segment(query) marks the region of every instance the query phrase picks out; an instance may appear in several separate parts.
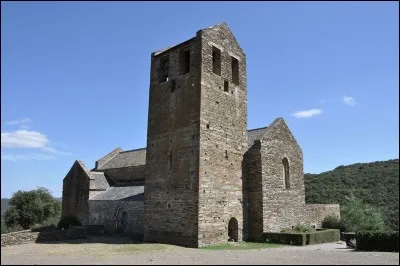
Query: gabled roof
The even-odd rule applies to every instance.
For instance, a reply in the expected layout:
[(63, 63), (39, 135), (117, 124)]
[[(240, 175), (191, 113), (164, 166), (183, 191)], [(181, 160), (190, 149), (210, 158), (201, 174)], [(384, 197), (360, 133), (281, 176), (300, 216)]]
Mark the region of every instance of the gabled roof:
[(109, 188), (110, 186), (106, 179), (103, 172), (92, 172), (94, 171), (90, 172), (92, 178), (90, 180), (90, 190), (105, 190)]
[(65, 180), (69, 177), (72, 175), (70, 175), (71, 171), (73, 171), (74, 168), (77, 167), (81, 168), (84, 172), (86, 174), (87, 178), (91, 179), (91, 175), (89, 170), (83, 162), (84, 161), (78, 160), (76, 160), (67, 174), (64, 178), (63, 180)]
[(103, 192), (101, 192), (92, 197), (90, 200), (116, 200), (137, 201), (143, 201), (144, 186), (124, 186), (122, 187), (111, 187), (107, 190)]
[(268, 127), (264, 127), (262, 128), (252, 129), (247, 131), (248, 141), (248, 147), (251, 147), (254, 143), (255, 140), (259, 140), (264, 134), (267, 128)]
[(122, 168), (126, 167), (135, 166), (145, 165), (146, 163), (146, 148), (140, 148), (142, 149), (138, 149), (127, 151), (121, 151), (106, 162), (104, 164), (97, 168), (97, 170), (103, 170), (113, 168)]
[(255, 140), (259, 140), (261, 139), (270, 132), (271, 132), (271, 130), (280, 120), (284, 120), (283, 119), (282, 117), (278, 117), (268, 126), (266, 127), (249, 130), (247, 131), (248, 141), (248, 146), (249, 148), (253, 145)]

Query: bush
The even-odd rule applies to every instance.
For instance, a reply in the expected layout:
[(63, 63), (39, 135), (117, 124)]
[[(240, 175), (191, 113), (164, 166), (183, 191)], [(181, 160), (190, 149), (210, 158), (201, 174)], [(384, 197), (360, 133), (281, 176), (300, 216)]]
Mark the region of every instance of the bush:
[(304, 233), (309, 232), (313, 232), (316, 230), (314, 229), (309, 226), (302, 224), (298, 224), (292, 229), (296, 232)]
[(399, 252), (399, 231), (360, 231), (355, 233), (356, 243), (356, 249), (366, 251), (394, 251)]
[(303, 224), (297, 224), (296, 226), (292, 228), (288, 227), (283, 228), (282, 227), (281, 232), (286, 233), (299, 233), (314, 232), (315, 230), (315, 229)]
[(263, 233), (263, 242), (270, 243), (284, 244), (293, 245), (306, 245), (306, 234), (302, 233), (278, 233), (271, 232), (267, 233)]
[(4, 218), (6, 226), (9, 227), (22, 226), (25, 230), (36, 224), (42, 224), (46, 220), (52, 217), (60, 215), (61, 209), (61, 202), (55, 199), (51, 194), (46, 188), (38, 188), (31, 191), (18, 191), (12, 195), (12, 197), (9, 202), (10, 207), (4, 214)]
[(81, 224), (76, 216), (66, 216), (61, 218), (57, 226), (58, 229), (66, 229), (70, 227), (71, 226), (80, 226)]
[(339, 219), (340, 218), (336, 215), (333, 214), (331, 215), (326, 216), (322, 222), (322, 228), (333, 229), (340, 229), (340, 232), (344, 232), (345, 231), (345, 227), (343, 221)]
[(306, 234), (306, 244), (316, 244), (325, 243), (336, 242), (340, 240), (340, 230), (336, 229), (325, 229), (323, 230), (318, 230), (314, 232)]
[(364, 203), (361, 200), (353, 198), (349, 198), (347, 202), (341, 208), (341, 215), (343, 222), (346, 231), (351, 231), (355, 232), (360, 231), (383, 231), (384, 227), (384, 223), (381, 214), (371, 206)]

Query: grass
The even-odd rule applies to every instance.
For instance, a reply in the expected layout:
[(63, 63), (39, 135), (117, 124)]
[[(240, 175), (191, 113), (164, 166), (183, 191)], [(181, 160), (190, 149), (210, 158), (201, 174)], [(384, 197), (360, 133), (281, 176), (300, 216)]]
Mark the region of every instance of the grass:
[(240, 242), (238, 243), (233, 243), (219, 244), (202, 247), (201, 249), (210, 250), (243, 250), (256, 249), (260, 249), (273, 248), (282, 247), (282, 245), (280, 244), (265, 243), (249, 242)]
[(106, 256), (121, 255), (129, 255), (137, 253), (167, 250), (173, 249), (170, 245), (158, 244), (92, 244), (54, 244), (46, 249), (48, 255), (64, 256), (73, 254), (76, 255)]

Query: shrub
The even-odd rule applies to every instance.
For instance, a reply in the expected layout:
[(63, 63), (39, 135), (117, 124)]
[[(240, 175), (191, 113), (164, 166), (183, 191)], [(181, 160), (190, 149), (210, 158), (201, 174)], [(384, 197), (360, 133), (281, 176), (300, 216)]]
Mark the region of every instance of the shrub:
[(326, 229), (324, 230), (318, 230), (314, 232), (306, 234), (306, 244), (315, 244), (326, 243), (335, 242), (340, 240), (340, 231), (337, 229)]
[(71, 226), (80, 226), (81, 224), (76, 216), (63, 216), (58, 223), (57, 228), (60, 229), (66, 229), (70, 227)]
[(364, 203), (361, 200), (353, 198), (349, 198), (346, 204), (341, 207), (341, 215), (343, 222), (346, 231), (354, 231), (352, 232), (361, 231), (382, 231), (384, 228), (384, 223), (381, 214), (371, 206)]
[(358, 250), (369, 251), (394, 251), (399, 252), (399, 231), (360, 231), (355, 233), (356, 243), (356, 247)]
[(287, 244), (292, 245), (306, 245), (306, 234), (300, 233), (280, 233), (271, 232), (267, 233), (263, 233), (263, 241), (267, 243)]
[(281, 231), (282, 232), (293, 232), (293, 229), (288, 227), (284, 227), (286, 228), (282, 228)]
[(343, 221), (339, 219), (340, 218), (336, 215), (333, 214), (326, 216), (322, 222), (322, 228), (333, 229), (340, 229), (340, 232), (344, 232), (345, 231), (345, 227)]
[(6, 226), (9, 227), (21, 226), (25, 229), (29, 228), (35, 224), (42, 224), (45, 220), (55, 216), (60, 215), (61, 207), (61, 202), (55, 199), (51, 194), (46, 188), (38, 188), (31, 191), (18, 191), (13, 194), (9, 202), (10, 207), (4, 214), (4, 218)]
[(298, 224), (292, 229), (296, 232), (304, 233), (309, 232), (313, 232), (316, 230), (314, 229), (309, 226), (302, 224)]

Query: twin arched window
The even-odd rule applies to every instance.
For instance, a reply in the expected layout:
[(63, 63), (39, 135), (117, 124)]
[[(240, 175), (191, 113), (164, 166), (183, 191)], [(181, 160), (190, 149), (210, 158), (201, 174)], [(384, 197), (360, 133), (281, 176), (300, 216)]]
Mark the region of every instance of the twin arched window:
[(283, 170), (283, 175), (285, 187), (285, 189), (290, 189), (290, 182), (289, 167), (289, 163), (287, 158), (285, 156), (282, 160)]

